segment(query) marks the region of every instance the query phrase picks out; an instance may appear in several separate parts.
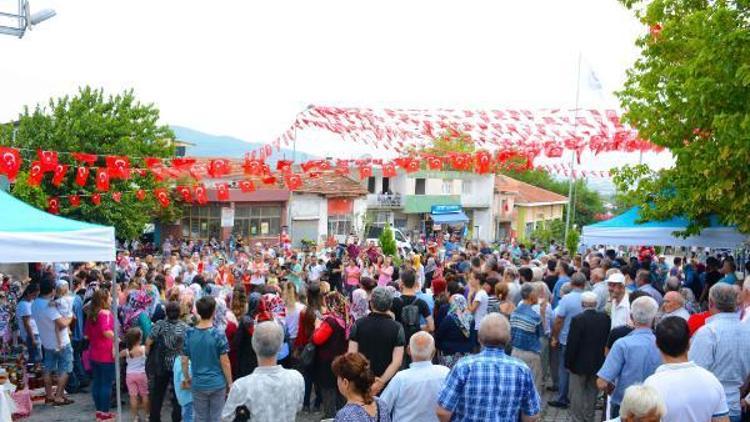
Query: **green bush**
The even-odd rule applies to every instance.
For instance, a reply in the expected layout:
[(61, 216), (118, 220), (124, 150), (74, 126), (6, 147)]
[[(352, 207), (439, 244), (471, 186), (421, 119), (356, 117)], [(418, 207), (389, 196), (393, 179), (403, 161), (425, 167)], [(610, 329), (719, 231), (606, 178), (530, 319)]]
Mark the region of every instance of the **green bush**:
[(379, 238), (379, 245), (382, 250), (384, 255), (393, 257), (397, 255), (397, 247), (394, 234), (389, 224), (386, 224)]

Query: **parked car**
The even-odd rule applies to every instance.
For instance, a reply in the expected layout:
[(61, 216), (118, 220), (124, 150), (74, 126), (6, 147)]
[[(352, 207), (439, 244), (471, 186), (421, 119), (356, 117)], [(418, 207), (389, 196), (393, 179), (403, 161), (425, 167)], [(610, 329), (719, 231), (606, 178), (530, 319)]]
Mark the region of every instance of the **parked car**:
[[(404, 234), (399, 229), (391, 227), (391, 231), (395, 239), (398, 251), (401, 256), (407, 256), (413, 249), (412, 245)], [(368, 245), (372, 242), (378, 244), (381, 233), (382, 234), (384, 227), (380, 226), (369, 227), (365, 244)]]

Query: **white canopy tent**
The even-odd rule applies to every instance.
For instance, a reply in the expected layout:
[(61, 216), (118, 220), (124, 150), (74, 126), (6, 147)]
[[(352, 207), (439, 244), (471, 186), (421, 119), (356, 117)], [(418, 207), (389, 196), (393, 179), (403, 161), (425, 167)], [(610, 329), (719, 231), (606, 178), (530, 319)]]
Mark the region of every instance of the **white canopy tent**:
[[(53, 262), (109, 262), (113, 271), (116, 251), (115, 228), (81, 222), (53, 215), (32, 207), (0, 189), (0, 263)], [(121, 418), (119, 359), (115, 359), (116, 373), (118, 422)], [(115, 344), (118, 344), (117, 327), (117, 318), (115, 318)], [(113, 300), (113, 313), (117, 313), (117, 301)], [(113, 284), (113, 298), (115, 298)]]
[(674, 246), (720, 248), (733, 249), (741, 246), (748, 240), (748, 236), (741, 233), (734, 227), (719, 225), (717, 218), (711, 218), (709, 226), (703, 229), (700, 234), (684, 238), (674, 236), (675, 232), (683, 230), (687, 227), (688, 221), (683, 218), (675, 218), (665, 221), (638, 223), (640, 216), (639, 208), (635, 207), (622, 214), (609, 220), (583, 227), (582, 242), (587, 245), (636, 246), (648, 245), (661, 246)]

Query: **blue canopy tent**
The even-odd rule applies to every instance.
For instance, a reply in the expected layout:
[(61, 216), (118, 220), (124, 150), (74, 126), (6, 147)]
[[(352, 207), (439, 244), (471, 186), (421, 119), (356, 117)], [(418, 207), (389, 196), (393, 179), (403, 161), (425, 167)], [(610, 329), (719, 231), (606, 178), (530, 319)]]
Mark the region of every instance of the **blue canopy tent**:
[(50, 214), (26, 204), (4, 191), (0, 191), (0, 262), (7, 263), (40, 262), (115, 261), (115, 241), (114, 228), (80, 222)]
[(611, 219), (583, 227), (582, 242), (587, 245), (638, 246), (642, 245), (699, 247), (720, 248), (735, 248), (741, 246), (749, 237), (741, 233), (734, 227), (720, 225), (717, 218), (711, 217), (709, 226), (703, 229), (699, 235), (692, 236), (685, 238), (673, 236), (675, 232), (684, 230), (688, 225), (688, 219), (676, 217), (666, 221), (654, 221), (642, 223), (638, 223), (640, 216), (640, 207), (634, 207), (624, 213)]

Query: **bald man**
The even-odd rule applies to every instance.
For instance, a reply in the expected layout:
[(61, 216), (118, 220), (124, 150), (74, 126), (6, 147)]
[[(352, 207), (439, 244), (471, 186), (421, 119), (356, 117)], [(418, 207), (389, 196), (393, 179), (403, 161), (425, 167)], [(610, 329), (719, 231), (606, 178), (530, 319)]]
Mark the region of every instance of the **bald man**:
[(661, 319), (663, 319), (672, 316), (676, 316), (688, 320), (690, 315), (685, 306), (685, 301), (683, 297), (679, 292), (674, 291), (670, 291), (665, 294), (663, 298)]
[(435, 412), (438, 394), (450, 369), (441, 365), (433, 365), (431, 361), (435, 352), (435, 343), (432, 335), (424, 331), (420, 331), (411, 336), (407, 352), (412, 359), (408, 369), (398, 372), (393, 378), (380, 396), (384, 405), (381, 411), (388, 413), (393, 421), (439, 421)]

